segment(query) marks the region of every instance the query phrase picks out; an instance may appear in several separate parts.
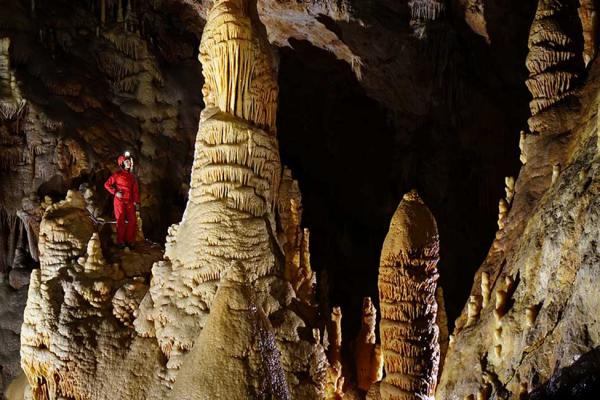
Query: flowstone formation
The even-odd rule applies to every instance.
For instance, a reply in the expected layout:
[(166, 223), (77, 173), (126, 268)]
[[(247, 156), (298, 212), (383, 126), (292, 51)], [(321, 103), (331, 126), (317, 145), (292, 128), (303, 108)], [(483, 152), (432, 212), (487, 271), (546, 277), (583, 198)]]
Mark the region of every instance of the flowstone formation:
[(385, 376), (380, 386), (381, 398), (385, 400), (406, 400), (429, 399), (433, 397), (436, 386), (440, 354), (438, 339), (436, 289), (438, 277), (437, 266), (439, 259), (439, 237), (435, 219), (415, 190), (405, 194), (393, 217), (382, 250), (378, 284), (382, 317), (380, 325), (381, 344), (383, 351)]
[[(50, 207), (45, 213), (40, 232), (40, 269), (32, 277), (23, 331), (22, 364), (35, 399), (62, 397), (103, 399), (230, 398), (322, 399), (327, 363), (319, 331), (315, 329), (315, 278), (309, 263), (308, 232), (300, 229), (300, 197), (297, 182), (282, 172), (276, 135), (277, 75), (271, 52), (252, 0), (217, 1), (210, 12), (200, 48), (200, 59), (204, 65), (206, 109), (202, 113), (197, 139), (188, 203), (181, 223), (170, 228), (163, 260), (155, 263), (149, 280), (148, 266), (158, 255), (143, 248), (134, 252), (116, 252), (104, 244), (93, 222), (94, 207), (79, 194), (71, 191), (67, 200)], [(109, 249), (110, 262), (103, 254), (103, 246)]]

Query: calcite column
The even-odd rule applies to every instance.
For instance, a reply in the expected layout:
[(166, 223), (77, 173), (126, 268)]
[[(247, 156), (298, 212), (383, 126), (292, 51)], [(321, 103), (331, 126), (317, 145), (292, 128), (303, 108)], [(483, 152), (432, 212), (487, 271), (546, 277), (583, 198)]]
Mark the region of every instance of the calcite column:
[[(257, 18), (256, 0), (216, 0), (209, 13), (200, 46), (200, 54), (205, 82), (202, 92), (206, 106), (201, 115), (192, 170), (189, 198), (181, 223), (169, 229), (164, 260), (154, 266), (152, 284), (150, 290), (152, 301), (149, 319), (153, 321), (154, 332), (141, 332), (145, 335), (154, 334), (168, 362), (169, 373), (174, 380), (186, 354), (194, 347), (197, 340), (210, 342), (204, 333), (213, 319), (209, 317), (215, 295), (225, 273), (234, 265), (244, 272), (245, 283), (258, 307), (262, 306), (268, 319), (276, 311), (279, 321), (275, 330), (282, 362), (289, 377), (291, 396), (313, 398), (323, 392), (325, 361), (320, 345), (298, 337), (298, 326), (310, 326), (288, 307), (297, 294), (292, 284), (284, 279), (285, 256), (277, 238), (276, 210), (282, 172), (276, 135), (277, 77), (271, 48), (267, 41), (264, 27)], [(251, 332), (236, 332), (237, 335), (255, 335)], [(253, 372), (257, 365), (245, 365)]]
[(381, 396), (383, 400), (412, 400), (432, 398), (436, 386), (440, 352), (438, 341), (439, 330), (436, 324), (437, 305), (435, 295), (438, 276), (436, 265), (439, 259), (439, 238), (436, 222), (432, 214), (416, 192), (412, 191), (404, 196), (392, 219), (389, 231), (384, 242), (381, 256), (378, 283), (382, 319), (380, 325), (380, 331), (384, 360), (385, 376), (381, 384)]
[(277, 93), (277, 79), (270, 48), (258, 20), (252, 14), (249, 1), (216, 1), (208, 16), (200, 47), (200, 54), (205, 82), (203, 91), (206, 107), (202, 113), (196, 144), (188, 203), (181, 223), (171, 228), (166, 247), (165, 260), (154, 267), (155, 284), (151, 289), (156, 310), (154, 319), (157, 338), (166, 356), (172, 358), (170, 366), (177, 367), (177, 356), (190, 348), (203, 325), (202, 320), (208, 313), (222, 273), (235, 261), (247, 265), (248, 278), (254, 280), (271, 272), (275, 264), (270, 233), (275, 230), (273, 213), (281, 172), (275, 124)]

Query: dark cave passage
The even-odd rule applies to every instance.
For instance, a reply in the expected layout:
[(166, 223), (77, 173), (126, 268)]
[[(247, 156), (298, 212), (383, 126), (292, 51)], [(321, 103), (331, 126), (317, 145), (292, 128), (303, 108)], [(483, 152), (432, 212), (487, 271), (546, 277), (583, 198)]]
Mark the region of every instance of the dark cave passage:
[(360, 321), (359, 312), (364, 295), (377, 299), (377, 276), (380, 249), (396, 205), (394, 199), (399, 195), (398, 189), (388, 184), (388, 176), (397, 181), (402, 167), (391, 168), (394, 164), (393, 146), (394, 132), (387, 120), (386, 113), (377, 103), (366, 97), (347, 64), (337, 60), (331, 55), (304, 42), (294, 42), (294, 50), (281, 48), (280, 80), (280, 101), (278, 117), (278, 132), (283, 163), (291, 168), (303, 194), (304, 217), (303, 224), (311, 230), (311, 252), (314, 269), (327, 271), (330, 289), (330, 305), (342, 305), (342, 311), (347, 317), (342, 322), (354, 333)]
[[(440, 280), (445, 292), (446, 306), (451, 326), (465, 303), (473, 281), (473, 274), (485, 257), (496, 231), (497, 202), (504, 195), (503, 178), (518, 168), (516, 159), (518, 155), (516, 132), (501, 121), (503, 111), (488, 102), (482, 102), (479, 93), (465, 93), (469, 101), (461, 115), (453, 115), (451, 109), (464, 105), (434, 105), (429, 116), (414, 121), (414, 131), (397, 129), (394, 119), (398, 116), (368, 97), (348, 65), (307, 42), (291, 41), (293, 48), (280, 48), (280, 103), (278, 117), (278, 132), (283, 163), (291, 168), (303, 194), (304, 215), (303, 225), (311, 230), (311, 252), (313, 269), (327, 271), (330, 291), (330, 306), (342, 306), (344, 334), (351, 341), (360, 326), (360, 311), (363, 297), (370, 296), (377, 302), (377, 277), (381, 248), (392, 216), (403, 194), (414, 188), (418, 190), (436, 217), (441, 241)], [(482, 120), (499, 122), (490, 125)]]

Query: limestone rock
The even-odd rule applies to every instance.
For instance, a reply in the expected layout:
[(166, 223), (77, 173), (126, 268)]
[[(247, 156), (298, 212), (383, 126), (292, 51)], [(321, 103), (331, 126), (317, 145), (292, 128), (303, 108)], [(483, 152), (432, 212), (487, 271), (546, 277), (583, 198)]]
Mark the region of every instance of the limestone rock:
[(15, 268), (10, 271), (9, 276), (9, 283), (11, 287), (18, 290), (25, 286), (29, 284), (30, 277), (31, 271), (20, 268)]
[(378, 283), (382, 318), (380, 325), (380, 331), (384, 362), (385, 376), (381, 384), (381, 398), (385, 400), (421, 399), (433, 396), (436, 386), (440, 353), (438, 340), (439, 330), (436, 324), (437, 305), (435, 295), (438, 276), (436, 265), (439, 259), (439, 238), (435, 219), (416, 191), (405, 194), (392, 219), (389, 231), (384, 242), (381, 257)]
[[(323, 397), (327, 362), (318, 333), (295, 305), (303, 292), (309, 300), (314, 281), (308, 260), (308, 232), (291, 244), (303, 259), (297, 270), (309, 271), (308, 286), (296, 279), (285, 280), (285, 255), (277, 243), (281, 222), (276, 213), (282, 171), (276, 136), (277, 75), (264, 29), (256, 16), (255, 2), (242, 0), (217, 1), (211, 10), (200, 47), (200, 58), (204, 65), (206, 108), (201, 115), (187, 206), (181, 223), (170, 228), (163, 259), (153, 265), (149, 288), (146, 284), (148, 265), (157, 259), (157, 251), (146, 244), (137, 245), (133, 251), (115, 252), (97, 233), (93, 210), (79, 192), (68, 192), (67, 199), (47, 208), (40, 229), (40, 271), (33, 272), (23, 329), (22, 364), (34, 398), (75, 397), (100, 399), (220, 397), (237, 398), (261, 397), (317, 399)], [(135, 42), (123, 42), (107, 33), (110, 39), (133, 59), (145, 53)], [(122, 60), (113, 64), (116, 80), (122, 79)], [(138, 101), (153, 100), (139, 90)], [(224, 340), (240, 346), (224, 350)], [(212, 382), (198, 390), (197, 382)], [(299, 214), (293, 229), (300, 227)], [(206, 355), (221, 354), (223, 359)], [(249, 379), (240, 379), (238, 372)]]
[(274, 331), (260, 304), (255, 303), (256, 290), (248, 280), (241, 264), (234, 264), (222, 279), (213, 302), (211, 312), (201, 333), (189, 355), (182, 366), (170, 398), (177, 399), (215, 399), (224, 398), (239, 400), (254, 398), (269, 398), (281, 400), (287, 400), (291, 398)]
[(357, 385), (360, 390), (368, 391), (372, 384), (381, 380), (383, 375), (383, 359), (380, 346), (376, 344), (376, 336), (375, 332), (376, 326), (376, 310), (370, 298), (363, 298), (363, 311), (361, 329), (355, 344), (355, 361)]
[(585, 66), (588, 66), (595, 57), (597, 50), (598, 21), (597, 6), (593, 0), (581, 0), (579, 9), (578, 10), (581, 22), (584, 42), (583, 55)]
[(0, 393), (3, 393), (9, 384), (20, 372), (19, 359), (19, 354), (21, 325), (23, 320), (23, 312), (27, 299), (27, 287), (16, 290), (12, 288), (5, 282), (0, 282)]
[[(566, 130), (564, 124), (570, 122), (557, 116), (553, 117), (551, 112), (546, 112), (544, 116), (537, 115), (561, 101), (565, 108), (569, 105), (568, 101), (575, 102), (574, 91), (581, 82), (583, 69), (583, 61), (582, 57), (583, 39), (578, 35), (577, 0), (539, 0), (536, 15), (531, 28), (529, 39), (529, 52), (526, 62), (531, 77), (525, 82), (533, 97), (530, 106), (532, 117), (529, 122), (531, 132), (549, 133), (559, 133)], [(562, 109), (563, 114), (568, 110)]]
[[(147, 397), (151, 391), (160, 398), (162, 389), (150, 386), (161, 381), (151, 372), (160, 365), (157, 346), (151, 342), (143, 343), (134, 340), (133, 330), (122, 325), (130, 321), (135, 302), (124, 302), (136, 295), (124, 296), (119, 293), (131, 292), (118, 265), (108, 263), (103, 255), (100, 239), (79, 192), (70, 191), (66, 199), (51, 206), (46, 211), (40, 227), (40, 270), (33, 270), (21, 336), (21, 365), (29, 383), (28, 395), (35, 399), (60, 397), (123, 398)], [(134, 375), (142, 372), (141, 383)]]
[[(595, 317), (599, 304), (593, 288), (599, 260), (598, 249), (599, 174), (596, 114), (583, 114), (575, 122), (577, 127), (568, 133), (569, 141), (534, 141), (530, 147), (531, 157), (523, 167), (515, 184), (515, 193), (505, 230), (508, 236), (489, 252), (473, 287), (472, 296), (486, 295), (491, 297), (472, 326), (463, 325), (469, 311), (465, 309), (457, 322), (436, 395), (441, 398), (461, 398), (476, 397), (504, 399), (529, 398), (573, 398), (569, 391), (577, 385), (581, 398), (593, 397), (596, 386), (585, 377), (594, 375), (597, 367), (593, 361), (599, 344), (600, 330)], [(579, 101), (597, 106), (598, 76), (595, 64)], [(540, 165), (544, 165), (544, 185), (531, 178), (541, 172)], [(551, 184), (552, 166), (557, 164), (563, 166)], [(466, 366), (471, 369), (468, 375), (459, 370)], [(515, 216), (528, 215), (524, 219)], [(548, 156), (551, 147), (553, 156)]]

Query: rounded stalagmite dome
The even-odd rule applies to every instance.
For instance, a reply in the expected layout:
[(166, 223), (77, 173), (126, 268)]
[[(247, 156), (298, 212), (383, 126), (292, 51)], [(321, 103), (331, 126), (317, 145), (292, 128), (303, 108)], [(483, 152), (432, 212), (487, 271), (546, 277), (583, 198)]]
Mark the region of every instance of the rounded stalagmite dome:
[(381, 262), (400, 257), (404, 258), (416, 253), (424, 254), (430, 257), (439, 257), (439, 236), (436, 222), (434, 217), (415, 189), (404, 195), (392, 218), (389, 230), (384, 242), (381, 257)]

